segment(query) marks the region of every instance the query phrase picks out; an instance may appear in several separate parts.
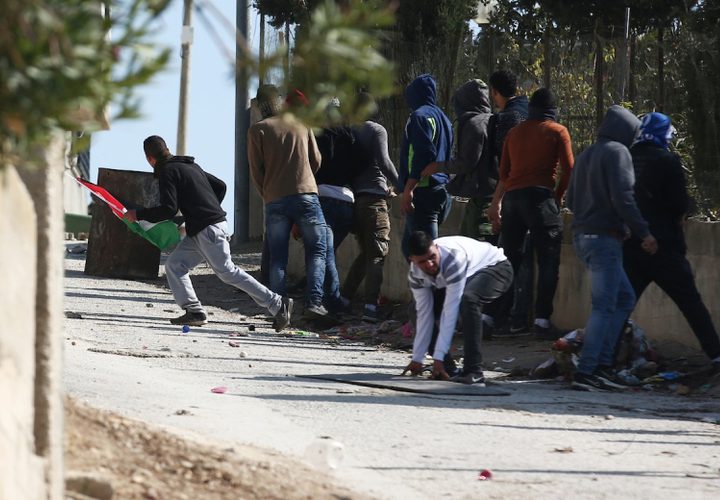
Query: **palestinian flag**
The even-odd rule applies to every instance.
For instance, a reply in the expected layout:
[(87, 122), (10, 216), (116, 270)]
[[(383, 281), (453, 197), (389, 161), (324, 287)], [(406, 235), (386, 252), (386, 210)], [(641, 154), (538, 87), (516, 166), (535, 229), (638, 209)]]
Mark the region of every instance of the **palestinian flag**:
[(124, 213), (127, 211), (126, 207), (104, 188), (78, 177), (77, 176), (76, 181), (89, 190), (95, 196), (107, 204), (116, 217), (123, 221), (131, 231), (146, 239), (161, 250), (163, 250), (179, 242), (180, 237), (176, 224), (169, 220), (156, 223), (140, 220), (132, 223), (123, 217)]

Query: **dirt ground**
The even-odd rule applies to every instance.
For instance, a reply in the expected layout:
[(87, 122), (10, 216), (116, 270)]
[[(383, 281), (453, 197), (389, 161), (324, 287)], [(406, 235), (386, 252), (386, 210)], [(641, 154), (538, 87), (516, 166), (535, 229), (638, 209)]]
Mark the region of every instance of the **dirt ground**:
[(90, 498), (136, 499), (358, 499), (366, 498), (336, 484), (330, 476), (273, 452), (246, 446), (221, 447), (182, 437), (144, 423), (91, 407), (67, 397), (65, 407), (65, 464), (68, 481), (67, 498), (79, 500)]

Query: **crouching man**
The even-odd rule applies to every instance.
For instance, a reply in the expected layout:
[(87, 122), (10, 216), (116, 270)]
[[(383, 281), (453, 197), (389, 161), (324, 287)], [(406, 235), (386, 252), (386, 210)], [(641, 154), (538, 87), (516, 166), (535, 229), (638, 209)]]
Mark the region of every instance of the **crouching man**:
[[(450, 380), (447, 370), (448, 357), (457, 321), (460, 315), (464, 342), (464, 362), (462, 371), (451, 380), (469, 384), (480, 384), (485, 382), (481, 366), (481, 345), (484, 313), (491, 315), (498, 305), (494, 303), (509, 289), (513, 281), (513, 270), (502, 249), (487, 243), (460, 236), (441, 237), (433, 241), (427, 233), (418, 231), (412, 233), (408, 241), (410, 267), (408, 279), (416, 303), (417, 317), (416, 333), (413, 346), (412, 360), (403, 372), (418, 376), (423, 370), (423, 358), (428, 351), (433, 357), (432, 379)], [(442, 309), (436, 307), (435, 300), (439, 300), (439, 291), (445, 291)], [(435, 328), (436, 319), (440, 324)], [(439, 319), (434, 311), (439, 311)]]

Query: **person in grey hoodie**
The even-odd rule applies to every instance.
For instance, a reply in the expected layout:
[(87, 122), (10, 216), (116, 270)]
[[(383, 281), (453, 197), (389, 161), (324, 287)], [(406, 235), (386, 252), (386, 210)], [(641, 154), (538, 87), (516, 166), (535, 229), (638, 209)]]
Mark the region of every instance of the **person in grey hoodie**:
[(639, 211), (634, 196), (634, 175), (632, 159), (628, 148), (632, 145), (638, 133), (640, 122), (631, 112), (614, 104), (608, 110), (601, 125), (596, 142), (584, 151), (576, 160), (566, 197), (567, 205), (573, 212), (573, 243), (578, 256), (591, 274), (591, 313), (585, 328), (584, 342), (577, 370), (573, 378), (572, 387), (579, 390), (610, 390), (623, 388), (613, 371), (615, 347), (623, 325), (634, 308), (636, 301), (635, 293), (623, 268), (623, 240), (631, 233), (638, 238), (644, 251), (653, 254), (657, 251), (657, 242), (649, 230), (648, 224)]

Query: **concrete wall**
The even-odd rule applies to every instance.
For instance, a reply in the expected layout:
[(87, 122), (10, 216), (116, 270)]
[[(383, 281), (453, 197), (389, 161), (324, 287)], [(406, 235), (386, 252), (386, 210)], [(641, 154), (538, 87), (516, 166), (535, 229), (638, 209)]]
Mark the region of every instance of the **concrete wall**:
[[(720, 223), (710, 223), (691, 221), (686, 223), (686, 234), (689, 248), (688, 257), (695, 272), (698, 288), (716, 324), (720, 325)], [(590, 309), (590, 278), (576, 255), (572, 246), (568, 216), (561, 257), (560, 280), (554, 303), (556, 308), (552, 320), (559, 326), (567, 329), (582, 327), (586, 322)], [(652, 339), (674, 341), (696, 348), (700, 348), (686, 321), (672, 301), (653, 284), (644, 292), (632, 318), (646, 330)], [(390, 253), (386, 261), (382, 294), (394, 301), (406, 301), (411, 299), (406, 280), (407, 267), (400, 250), (400, 240), (404, 223), (399, 213), (399, 197), (391, 203), (392, 240)], [(357, 252), (355, 240), (350, 235), (339, 249), (337, 257), (338, 270), (342, 281)], [(441, 228), (441, 235), (457, 234), (466, 203), (455, 200), (449, 220)], [(296, 277), (304, 273), (302, 244), (291, 242), (289, 272)]]
[(35, 227), (35, 213), (32, 200), (21, 179), (13, 167), (0, 167), (0, 274), (3, 278), (4, 286), (0, 288), (0, 298), (5, 316), (0, 334), (0, 428), (0, 500), (10, 500), (22, 498), (41, 498), (43, 490), (43, 462), (34, 452), (35, 329), (36, 254), (37, 242)]
[(0, 167), (0, 275), (4, 281), (0, 297), (6, 319), (0, 332), (0, 454), (0, 500), (64, 498), (62, 375), (63, 257), (63, 176), (65, 141), (64, 135), (60, 134), (44, 149), (36, 151), (33, 164), (22, 165), (17, 170), (10, 166)]

